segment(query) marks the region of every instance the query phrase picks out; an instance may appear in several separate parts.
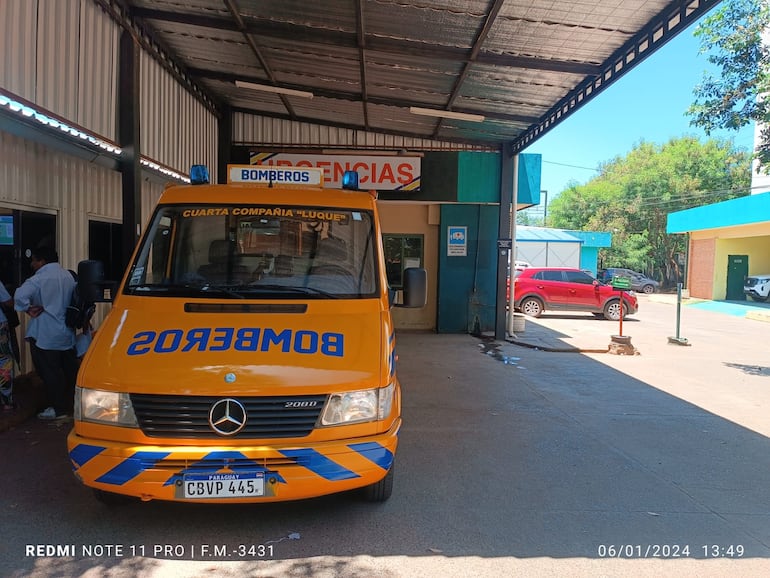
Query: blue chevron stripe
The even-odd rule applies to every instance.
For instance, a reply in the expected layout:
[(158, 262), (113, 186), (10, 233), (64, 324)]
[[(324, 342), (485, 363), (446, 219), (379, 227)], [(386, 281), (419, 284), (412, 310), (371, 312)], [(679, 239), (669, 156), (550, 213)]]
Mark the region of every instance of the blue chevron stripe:
[(331, 460), (325, 456), (312, 449), (298, 449), (296, 450), (282, 450), (280, 453), (287, 457), (297, 458), (297, 463), (324, 478), (331, 481), (335, 481), (358, 478), (359, 474), (353, 472)]
[(96, 446), (85, 444), (79, 444), (70, 451), (70, 459), (79, 467), (81, 467), (97, 455), (105, 450), (107, 448), (100, 446)]
[(348, 446), (350, 449), (359, 453), (364, 457), (383, 469), (388, 470), (391, 466), (393, 462), (394, 456), (392, 452), (378, 443), (374, 442), (353, 444)]
[(170, 455), (170, 452), (138, 452), (129, 457), (124, 460), (111, 470), (98, 478), (97, 482), (115, 485), (122, 485), (134, 478), (147, 469), (151, 469), (154, 464)]

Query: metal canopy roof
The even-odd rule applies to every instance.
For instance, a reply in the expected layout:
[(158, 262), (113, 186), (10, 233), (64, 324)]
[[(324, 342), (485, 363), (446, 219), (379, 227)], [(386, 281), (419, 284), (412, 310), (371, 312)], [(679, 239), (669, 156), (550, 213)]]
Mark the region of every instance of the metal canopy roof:
[[(144, 45), (218, 115), (229, 109), (258, 115), (496, 149), (508, 144), (514, 153), (527, 146), (719, 2), (715, 0), (670, 1), (666, 0), (149, 0), (95, 0), (125, 26), (136, 30)], [(482, 115), (482, 122), (417, 115), (409, 111), (413, 107)], [(236, 80), (313, 93), (312, 99), (236, 87)]]

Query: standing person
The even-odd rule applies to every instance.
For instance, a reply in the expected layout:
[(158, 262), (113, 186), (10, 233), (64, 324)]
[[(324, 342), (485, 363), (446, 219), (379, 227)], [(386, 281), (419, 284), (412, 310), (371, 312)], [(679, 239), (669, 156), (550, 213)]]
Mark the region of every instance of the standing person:
[(8, 310), (9, 314), (13, 311), (13, 300), (2, 282), (0, 282), (0, 409), (5, 412), (11, 411), (15, 408), (12, 395), (13, 387), (14, 365), (16, 358), (13, 346), (14, 341), (11, 334), (16, 330), (11, 325), (5, 311)]
[(26, 338), (30, 343), (32, 360), (36, 371), (44, 383), (48, 407), (37, 415), (39, 419), (50, 420), (69, 417), (73, 410), (75, 385), (78, 368), (78, 363), (75, 350), (75, 333), (65, 324), (66, 310), (70, 304), (76, 283), (71, 273), (59, 265), (56, 251), (44, 245), (33, 250), (31, 256), (31, 266), (35, 273), (14, 292), (15, 310), (26, 312), (31, 318), (27, 325)]

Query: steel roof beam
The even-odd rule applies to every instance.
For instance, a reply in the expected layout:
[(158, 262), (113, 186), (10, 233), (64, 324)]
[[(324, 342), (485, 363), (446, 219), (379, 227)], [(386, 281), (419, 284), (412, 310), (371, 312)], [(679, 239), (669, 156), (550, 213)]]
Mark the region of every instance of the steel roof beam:
[[(247, 32), (262, 37), (269, 37), (338, 47), (359, 48), (359, 41), (356, 33), (322, 30), (295, 24), (259, 21), (244, 21)], [(374, 36), (369, 36), (364, 38), (367, 50), (451, 61), (469, 61), (469, 53), (468, 48), (431, 45), (427, 45), (423, 42), (383, 38)], [(598, 65), (574, 61), (564, 60), (542, 59), (484, 52), (479, 50), (475, 61), (479, 63), (505, 67), (524, 68), (582, 75), (598, 74), (601, 69)], [(145, 19), (151, 19), (235, 32), (240, 31), (230, 19), (209, 16), (189, 15), (144, 8), (135, 8), (135, 14)]]
[[(454, 102), (459, 94), (462, 86), (469, 74), (473, 64), (477, 59), (483, 44), (486, 40), (491, 29), (500, 11), (505, 0), (495, 0), (485, 20), (481, 30), (475, 40), (469, 56), (465, 63), (462, 71), (456, 80), (449, 96), (446, 106), (446, 110), (452, 111)], [(438, 138), (444, 119), (440, 119), (437, 123), (433, 134), (435, 138)]]
[(220, 108), (223, 104), (199, 86), (193, 82), (184, 66), (180, 64), (182, 60), (170, 49), (162, 43), (152, 31), (147, 29), (136, 22), (136, 9), (129, 9), (122, 0), (94, 0), (109, 17), (125, 30), (129, 32), (137, 43), (141, 46), (168, 72), (183, 86), (210, 112), (217, 118), (221, 118)]
[(357, 0), (355, 5), (356, 11), (357, 33), (357, 41), (359, 53), (360, 78), (361, 92), (361, 98), (363, 110), (364, 126), (365, 130), (369, 131), (368, 108), (367, 104), (368, 98), (368, 94), (366, 68), (366, 40), (364, 16), (363, 4), (363, 0)]
[(586, 79), (557, 103), (542, 117), (538, 123), (512, 142), (513, 152), (518, 153), (558, 124), (573, 112), (595, 97), (615, 81), (656, 51), (722, 0), (679, 0), (672, 3), (668, 10), (661, 14), (615, 52), (602, 64), (600, 72), (596, 77)]
[[(312, 91), (315, 97), (361, 102), (363, 97), (360, 92), (337, 91), (328, 89), (284, 83), (275, 83), (276, 86), (293, 90)], [(249, 82), (264, 83), (264, 79), (224, 72), (198, 68), (191, 68), (187, 71), (193, 76), (201, 80), (205, 79), (233, 83), (237, 80)], [(417, 107), (435, 108), (433, 104), (416, 101), (411, 101), (368, 95), (366, 102), (372, 104), (402, 108)], [(485, 111), (484, 115), (489, 120), (530, 124), (537, 121), (540, 117), (528, 115), (518, 115)], [(477, 110), (454, 108), (453, 111), (471, 114), (480, 114)]]
[[(248, 45), (254, 54), (264, 71), (272, 85), (276, 85), (276, 78), (266, 59), (252, 37), (251, 33), (247, 30), (241, 14), (235, 0), (223, 0), (226, 6), (237, 24), (238, 31), (244, 36)], [(296, 117), (295, 112), (287, 96), (282, 94), (279, 97), (284, 107), (292, 118)]]
[[(498, 151), (508, 139), (501, 136), (493, 140), (489, 139), (483, 142), (478, 139), (448, 138), (444, 141), (469, 146), (473, 150)], [(319, 125), (358, 131), (362, 130), (360, 125), (323, 120), (309, 117), (303, 117), (291, 118), (285, 114), (271, 113), (266, 117), (287, 120), (292, 120)], [(385, 128), (372, 128), (377, 134), (390, 135), (416, 140), (433, 140), (429, 134), (421, 135), (417, 133), (396, 131)], [(231, 112), (259, 116), (260, 113), (248, 108), (232, 107)], [(242, 145), (256, 145), (265, 143), (238, 142)], [(299, 145), (298, 148), (307, 148), (307, 145)], [(442, 147), (437, 150), (449, 150)], [(283, 143), (282, 148), (288, 147)], [(352, 148), (346, 145), (346, 149)]]

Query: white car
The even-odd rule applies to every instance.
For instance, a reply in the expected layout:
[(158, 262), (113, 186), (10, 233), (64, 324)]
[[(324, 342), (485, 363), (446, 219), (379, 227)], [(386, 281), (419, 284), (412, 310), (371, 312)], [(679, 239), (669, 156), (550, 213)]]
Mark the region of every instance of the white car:
[(515, 260), (514, 265), (515, 270), (518, 271), (522, 271), (527, 268), (531, 267), (531, 264), (525, 261), (521, 260)]
[(744, 283), (744, 293), (749, 296), (751, 296), (753, 300), (763, 302), (767, 300), (770, 293), (770, 274), (766, 274), (762, 275), (755, 275), (747, 277)]

